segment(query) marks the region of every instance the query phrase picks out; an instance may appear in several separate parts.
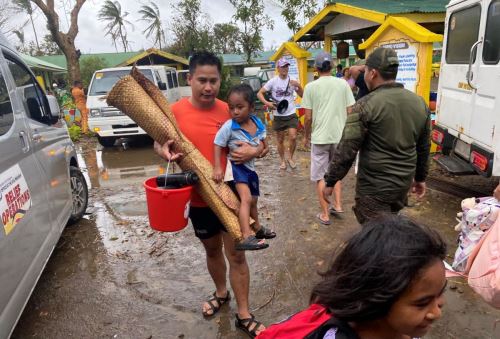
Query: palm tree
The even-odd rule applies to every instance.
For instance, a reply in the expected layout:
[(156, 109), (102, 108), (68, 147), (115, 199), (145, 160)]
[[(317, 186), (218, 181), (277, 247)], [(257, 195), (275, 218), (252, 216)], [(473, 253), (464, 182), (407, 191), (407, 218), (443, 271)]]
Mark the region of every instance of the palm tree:
[(23, 33), (22, 29), (17, 29), (12, 31), (15, 36), (17, 37), (21, 44), (22, 47), (25, 43), (25, 39), (24, 32)]
[(165, 35), (161, 21), (159, 8), (155, 3), (151, 2), (149, 6), (144, 4), (139, 11), (139, 14), (143, 14), (142, 15), (141, 21), (145, 21), (149, 23), (149, 26), (142, 32), (149, 38), (154, 37), (154, 44), (158, 43), (161, 50), (162, 46), (162, 40), (164, 43)]
[(133, 24), (125, 19), (129, 13), (127, 12), (122, 12), (120, 3), (117, 1), (106, 0), (103, 5), (98, 14), (98, 18), (102, 21), (107, 23), (106, 28), (106, 35), (110, 35), (116, 48), (118, 38), (120, 39), (123, 46), (125, 53), (130, 43), (127, 41), (126, 28), (125, 26), (128, 25), (133, 28)]
[(36, 44), (37, 46), (37, 50), (40, 51), (40, 48), (37, 35), (35, 28), (33, 19), (34, 9), (31, 4), (31, 0), (14, 0), (13, 3), (16, 9), (21, 12), (26, 12), (29, 16), (31, 22), (35, 37)]

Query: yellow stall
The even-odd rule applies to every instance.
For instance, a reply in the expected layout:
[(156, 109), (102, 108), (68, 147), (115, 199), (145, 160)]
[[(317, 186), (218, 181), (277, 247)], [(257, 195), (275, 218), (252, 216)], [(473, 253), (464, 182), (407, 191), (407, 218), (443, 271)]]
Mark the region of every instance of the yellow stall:
[(442, 42), (444, 36), (432, 32), (411, 20), (403, 17), (388, 17), (380, 27), (363, 43), (359, 45), (359, 49), (365, 49), (368, 55), (378, 47), (384, 47), (396, 50), (400, 64), (396, 81), (400, 83), (404, 84), (405, 88), (416, 93), (424, 98), (427, 104), (429, 103), (430, 89), (432, 70), (433, 42)]

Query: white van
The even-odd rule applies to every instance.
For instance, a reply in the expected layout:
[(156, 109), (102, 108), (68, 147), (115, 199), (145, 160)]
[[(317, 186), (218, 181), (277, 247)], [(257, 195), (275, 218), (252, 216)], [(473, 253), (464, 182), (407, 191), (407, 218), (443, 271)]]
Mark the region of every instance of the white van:
[(437, 123), (432, 132), (432, 140), (443, 147), (443, 155), (435, 159), (449, 171), (456, 174), (476, 173), (486, 176), (500, 176), (500, 91), (497, 84), (500, 79), (500, 0), (453, 0), (448, 4), (445, 26), (445, 36), (439, 81), (437, 111)]
[(54, 96), (46, 96), (30, 70), (0, 33), (0, 221), (0, 338), (8, 338), (20, 316), (66, 224), (77, 220), (82, 217), (87, 207), (88, 195), (86, 182), (78, 167), (77, 156), (64, 122), (60, 118), (60, 109)]
[[(146, 132), (141, 128), (131, 119), (116, 108), (106, 105), (105, 97), (117, 81), (130, 73), (132, 67), (120, 67), (118, 68), (109, 68), (96, 71), (90, 83), (87, 98), (87, 106), (89, 110), (89, 117), (88, 122), (90, 131), (97, 133), (99, 142), (102, 146), (109, 147), (113, 146), (116, 140), (121, 137), (128, 137), (133, 136), (146, 135)], [(170, 103), (177, 102), (180, 98), (178, 81), (175, 68), (163, 66), (138, 66), (139, 71), (155, 84), (158, 86)]]

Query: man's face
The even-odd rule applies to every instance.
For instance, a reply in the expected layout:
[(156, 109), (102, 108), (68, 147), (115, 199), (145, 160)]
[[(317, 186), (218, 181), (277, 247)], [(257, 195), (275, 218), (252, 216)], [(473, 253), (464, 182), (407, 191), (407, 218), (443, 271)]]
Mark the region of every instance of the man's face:
[(288, 76), (289, 69), (289, 65), (288, 64), (282, 67), (278, 67), (278, 72), (281, 77), (284, 77)]
[(219, 72), (216, 65), (198, 65), (195, 69), (193, 74), (188, 74), (188, 83), (190, 84), (192, 91), (192, 101), (200, 106), (209, 106), (213, 104), (219, 92), (221, 81)]

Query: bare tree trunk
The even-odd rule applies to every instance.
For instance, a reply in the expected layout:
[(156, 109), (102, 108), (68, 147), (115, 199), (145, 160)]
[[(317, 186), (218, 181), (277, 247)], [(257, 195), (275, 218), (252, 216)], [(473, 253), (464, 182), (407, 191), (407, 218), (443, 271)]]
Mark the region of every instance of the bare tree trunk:
[(71, 12), (71, 21), (69, 29), (67, 33), (59, 32), (59, 17), (54, 6), (54, 0), (30, 0), (38, 6), (47, 18), (47, 26), (51, 34), (53, 39), (60, 48), (66, 57), (68, 74), (70, 84), (77, 80), (81, 80), (80, 66), (79, 63), (75, 43), (75, 39), (78, 33), (78, 18), (79, 12), (86, 0), (77, 0)]

